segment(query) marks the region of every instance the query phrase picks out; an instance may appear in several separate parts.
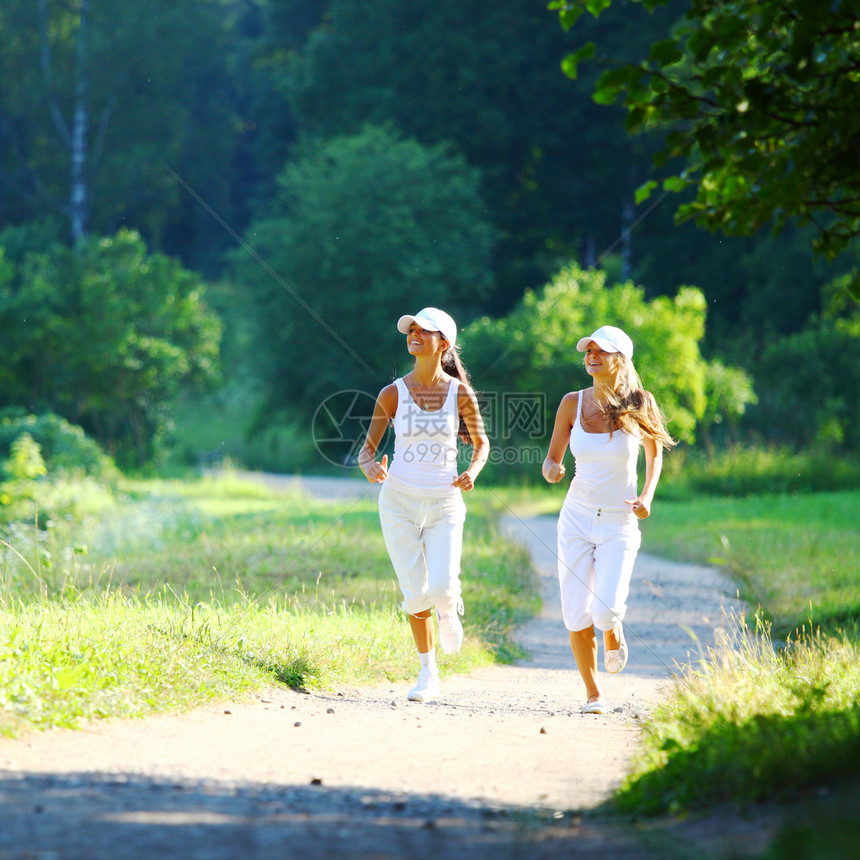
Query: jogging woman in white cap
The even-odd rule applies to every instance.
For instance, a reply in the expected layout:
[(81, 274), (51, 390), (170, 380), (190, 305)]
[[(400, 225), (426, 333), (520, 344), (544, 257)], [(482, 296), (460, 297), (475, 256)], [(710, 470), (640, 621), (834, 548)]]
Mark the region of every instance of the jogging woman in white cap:
[[(432, 609), (437, 611), (440, 646), (445, 653), (456, 653), (462, 644), (463, 630), (459, 617), (464, 613), (460, 580), (460, 565), (465, 508), (461, 492), (471, 490), (488, 457), (489, 445), (474, 392), (456, 350), (457, 326), (446, 312), (430, 307), (414, 315), (401, 316), (396, 328), (406, 336), (407, 350), (415, 359), (412, 371), (380, 391), (365, 442), (357, 460), (369, 482), (384, 483), (379, 496), (379, 513), (385, 543), (400, 585), (420, 663), (418, 682), (408, 695), (410, 701), (428, 702), (440, 694), (439, 674), (436, 664)], [(390, 421), (395, 430), (395, 451), (389, 468), (387, 454), (377, 461), (376, 452)], [(457, 437), (473, 446), (470, 465), (462, 473), (457, 470)]]
[[(577, 349), (585, 354), (585, 369), (592, 379), (592, 388), (566, 394), (558, 409), (548, 454), (542, 468), (544, 479), (555, 484), (566, 474), (563, 459), (568, 445), (575, 461), (575, 471), (558, 521), (558, 572), (563, 616), (573, 655), (586, 688), (587, 700), (582, 713), (601, 714), (607, 709), (598, 680), (596, 627), (603, 635), (605, 671), (618, 674), (625, 666), (629, 655), (622, 625), (634, 562), (641, 542), (638, 520), (648, 517), (661, 471), (663, 450), (676, 444), (667, 431), (665, 419), (652, 394), (643, 389), (632, 362), (633, 342), (621, 329), (605, 325), (578, 342)], [(640, 444), (645, 453), (645, 478), (641, 492), (637, 490), (637, 461)]]

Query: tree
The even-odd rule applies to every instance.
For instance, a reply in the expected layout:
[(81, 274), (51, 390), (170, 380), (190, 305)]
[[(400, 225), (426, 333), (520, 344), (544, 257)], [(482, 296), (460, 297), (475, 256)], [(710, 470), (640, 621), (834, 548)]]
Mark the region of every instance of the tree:
[(480, 177), (450, 146), (425, 147), (388, 129), (368, 127), (357, 134), (324, 141), (307, 140), (280, 176), (279, 192), (268, 216), (253, 223), (247, 230), (245, 248), (235, 251), (236, 278), (248, 291), (250, 303), (258, 308), (261, 331), (257, 350), (268, 376), (268, 408), (314, 409), (327, 395), (352, 387), (374, 393), (391, 377), (392, 364), (404, 351), (394, 326), (398, 317), (427, 305), (440, 305), (455, 314), (473, 314), (491, 284), (490, 266), (495, 234), (487, 222), (484, 204), (478, 192)]
[[(572, 256), (588, 265), (614, 243), (633, 216), (624, 206), (647, 175), (648, 155), (644, 142), (631, 143), (623, 132), (623, 112), (600, 110), (586, 95), (586, 86), (564, 79), (558, 65), (573, 43), (552, 21), (543, 0), (515, 0), (491, 4), (478, 0), (376, 0), (372, 15), (362, 0), (285, 0), (289, 9), (319, 7), (316, 27), (301, 16), (303, 32), (296, 37), (295, 11), (275, 23), (267, 58), (276, 84), (291, 105), (303, 130), (324, 136), (354, 134), (364, 123), (388, 123), (427, 146), (450, 141), (482, 175), (482, 192), (501, 237), (494, 263), (495, 289), (488, 302), (494, 312), (506, 312), (526, 289), (542, 283)], [(621, 46), (648, 45), (641, 26), (661, 32), (661, 21), (642, 15), (615, 15), (612, 21), (595, 23)]]
[[(701, 355), (699, 344), (704, 334), (706, 303), (701, 291), (692, 287), (682, 287), (674, 297), (661, 296), (646, 301), (643, 289), (630, 282), (607, 285), (605, 273), (594, 270), (586, 272), (573, 264), (562, 271), (541, 291), (527, 293), (520, 304), (506, 317), (494, 320), (484, 318), (473, 323), (463, 334), (474, 377), (485, 390), (497, 393), (546, 392), (545, 426), (550, 430), (557, 405), (566, 392), (591, 384), (576, 346), (579, 339), (604, 324), (618, 325), (631, 335), (635, 345), (634, 359), (645, 387), (653, 392), (669, 418), (669, 431), (678, 439), (692, 444), (702, 421), (717, 422), (723, 408), (733, 420), (755, 396), (742, 370), (712, 367)], [(731, 369), (731, 393), (714, 384), (721, 369), (723, 375)], [(719, 401), (709, 404), (709, 392)]]
[[(221, 71), (221, 3), (180, 0), (168, 4), (146, 0), (121, 5), (100, 0), (6, 0), (0, 10), (0, 141), (0, 222), (16, 223), (58, 212), (68, 224), (67, 237), (75, 242), (92, 232), (112, 233), (128, 222), (151, 237), (158, 236), (184, 194), (163, 164), (177, 167), (189, 183), (206, 190), (209, 201), (221, 203), (230, 191), (223, 178), (232, 157), (231, 113)], [(206, 159), (199, 158), (205, 143)]]
[[(803, 330), (775, 340), (762, 353), (756, 368), (761, 408), (757, 409), (750, 424), (767, 440), (800, 448), (814, 446), (832, 450), (860, 452), (860, 314), (834, 318), (824, 315), (813, 317)], [(834, 360), (822, 362), (816, 359), (823, 352)]]
[[(860, 8), (854, 0), (691, 0), (685, 17), (670, 37), (653, 43), (646, 58), (636, 63), (601, 57), (612, 67), (599, 78), (594, 99), (603, 105), (621, 101), (627, 112), (627, 127), (633, 134), (662, 125), (668, 129), (665, 146), (656, 159), (656, 165), (679, 164), (676, 172), (663, 180), (664, 189), (678, 191), (693, 185), (696, 196), (678, 206), (678, 220), (694, 219), (699, 225), (731, 235), (750, 235), (769, 222), (777, 232), (792, 220), (815, 225), (814, 248), (831, 260), (860, 235), (860, 111)], [(585, 11), (597, 16), (612, 5), (612, 0), (557, 0), (553, 4), (566, 28), (575, 27)], [(595, 42), (588, 42), (566, 59), (566, 72), (574, 77), (581, 62), (599, 55)], [(637, 199), (644, 200), (658, 185), (654, 179), (641, 188)], [(653, 11), (668, 0), (632, 0)], [(860, 271), (851, 288), (860, 298)]]
[(204, 305), (201, 279), (161, 253), (149, 254), (139, 235), (124, 230), (112, 238), (81, 240), (74, 250), (58, 243), (50, 251), (29, 253), (22, 261), (6, 261), (0, 254), (0, 326), (4, 332), (4, 348), (0, 363), (0, 406), (22, 407), (36, 413), (51, 411), (80, 426), (126, 463), (144, 464), (153, 456), (167, 427), (170, 404), (182, 385), (203, 385), (216, 379), (220, 323)]

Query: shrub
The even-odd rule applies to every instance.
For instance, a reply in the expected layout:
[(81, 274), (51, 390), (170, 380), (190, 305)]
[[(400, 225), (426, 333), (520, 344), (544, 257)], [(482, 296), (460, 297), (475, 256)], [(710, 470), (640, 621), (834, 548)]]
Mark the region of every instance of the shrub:
[(21, 411), (7, 410), (0, 418), (0, 460), (4, 461), (2, 466), (4, 478), (23, 477), (14, 474), (7, 464), (12, 455), (16, 441), (27, 435), (36, 443), (49, 476), (79, 477), (84, 476), (107, 481), (115, 479), (119, 473), (111, 458), (105, 454), (96, 442), (87, 436), (81, 428), (52, 413), (39, 415), (25, 414)]
[(660, 496), (680, 498), (691, 493), (721, 496), (744, 496), (762, 494), (808, 493), (850, 490), (860, 487), (860, 465), (855, 458), (836, 456), (820, 448), (798, 453), (786, 447), (770, 446), (745, 446), (737, 445), (707, 456), (701, 451), (693, 449), (675, 450), (666, 460), (667, 468), (661, 481)]

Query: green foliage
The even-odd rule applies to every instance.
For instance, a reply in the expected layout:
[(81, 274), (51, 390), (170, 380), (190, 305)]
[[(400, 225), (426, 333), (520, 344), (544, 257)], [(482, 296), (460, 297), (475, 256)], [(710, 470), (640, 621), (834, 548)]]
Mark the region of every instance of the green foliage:
[(700, 422), (702, 439), (708, 452), (712, 454), (714, 431), (721, 431), (724, 439), (728, 437), (729, 441), (737, 442), (739, 420), (746, 412), (748, 406), (754, 406), (758, 401), (750, 375), (740, 368), (727, 366), (718, 359), (714, 359), (706, 366), (705, 379), (706, 408)]
[(16, 481), (30, 481), (43, 476), (48, 473), (38, 445), (30, 434), (25, 432), (15, 439), (11, 447), (10, 457), (3, 465), (4, 470)]
[[(824, 4), (795, 0), (733, 0), (721, 3), (693, 0), (671, 38), (654, 43), (647, 58), (639, 62), (608, 61), (613, 66), (600, 77), (594, 99), (603, 105), (621, 101), (627, 111), (627, 129), (635, 133), (661, 126), (669, 129), (664, 150), (657, 156), (656, 164), (680, 163), (679, 172), (665, 180), (672, 189), (695, 183), (696, 197), (678, 207), (678, 219), (694, 218), (700, 225), (732, 235), (750, 235), (769, 222), (779, 231), (793, 218), (816, 225), (815, 248), (830, 260), (860, 234), (860, 182), (856, 166), (860, 121), (856, 107), (860, 86), (855, 60), (860, 50), (860, 12), (850, 0)], [(571, 25), (570, 8), (598, 14), (611, 4), (580, 0), (558, 4), (564, 25)], [(651, 9), (667, 0), (637, 0)], [(860, 292), (860, 275), (855, 275), (852, 288)]]
[(220, 324), (203, 303), (203, 285), (198, 277), (160, 253), (149, 254), (139, 235), (123, 230), (113, 238), (85, 240), (72, 249), (57, 244), (48, 252), (28, 254), (15, 270), (0, 271), (0, 324), (5, 332), (4, 355), (0, 370), (0, 403), (55, 412), (86, 428), (97, 440), (125, 462), (141, 464), (152, 458), (166, 429), (169, 404), (183, 385), (205, 385), (216, 379)]
[(4, 199), (0, 206), (0, 221), (18, 223), (50, 213), (67, 220), (65, 235), (78, 236), (68, 222), (80, 216), (84, 232), (114, 232), (120, 224), (130, 224), (150, 237), (169, 238), (171, 228), (184, 230), (190, 250), (202, 240), (224, 248), (224, 240), (214, 242), (208, 213), (187, 206), (187, 196), (163, 165), (168, 162), (193, 186), (205, 190), (209, 202), (221, 208), (230, 201), (230, 170), (240, 133), (224, 57), (228, 4), (182, 0), (166, 4), (145, 0), (120, 7), (106, 0), (70, 4), (56, 1), (7, 0), (0, 11), (0, 77), (5, 82), (0, 97), (0, 169), (4, 178)]
[(50, 413), (39, 415), (26, 415), (17, 410), (7, 410), (0, 418), (0, 458), (6, 452), (12, 453), (17, 440), (26, 435), (37, 444), (46, 469), (46, 474), (72, 477), (88, 476), (104, 481), (112, 481), (118, 477), (118, 472), (111, 458), (103, 452), (97, 443), (86, 435), (82, 428), (71, 424), (61, 417)]
[[(104, 0), (89, 0), (86, 19), (78, 2), (7, 0), (0, 11), (0, 226), (6, 253), (0, 264), (0, 283), (17, 284), (29, 253), (53, 257), (57, 238), (69, 236), (73, 139), (77, 132), (77, 173), (90, 232), (112, 236), (122, 224), (140, 231), (151, 249), (180, 257), (184, 265), (212, 277), (224, 271), (227, 249), (239, 234), (258, 247), (247, 225), (281, 217), (292, 203), (277, 179), (287, 163), (305, 162), (335, 136), (361, 136), (364, 124), (387, 125), (429, 149), (445, 144), (479, 172), (480, 221), (493, 227), (492, 251), (475, 264), (474, 290), (457, 279), (446, 290), (464, 323), (479, 314), (504, 315), (529, 288), (541, 285), (567, 260), (612, 267), (653, 295), (675, 295), (679, 284), (697, 284), (708, 299), (708, 325), (702, 352), (753, 372), (757, 354), (745, 365), (741, 351), (795, 332), (822, 309), (820, 286), (840, 272), (812, 262), (811, 242), (817, 227), (787, 228), (777, 237), (710, 237), (689, 223), (672, 227), (670, 200), (656, 206), (665, 183), (656, 181), (631, 204), (666, 130), (672, 147), (685, 146), (699, 117), (627, 138), (624, 108), (597, 106), (591, 96), (607, 55), (615, 66), (646, 61), (657, 78), (700, 67), (692, 54), (674, 62), (693, 21), (674, 34), (668, 29), (689, 6), (684, 0), (562, 2), (558, 6), (567, 32), (534, 0), (488, 5), (467, 0), (380, 0), (372, 16), (359, 0), (281, 0), (277, 3), (194, 2), (179, 0), (168, 8), (149, 0), (118, 9)], [(41, 356), (34, 367), (0, 361), (0, 407), (11, 403), (33, 413), (51, 409), (83, 424), (127, 464), (138, 460), (165, 435), (171, 416), (158, 416), (155, 444), (138, 444), (154, 427), (129, 416), (124, 400), (117, 416), (86, 414), (61, 391), (53, 391)], [(217, 309), (233, 341), (222, 355), (233, 386), (256, 387), (254, 377), (264, 367), (283, 380), (298, 376), (294, 368), (316, 360), (318, 342), (309, 343), (297, 366), (276, 359), (292, 327), (264, 336), (249, 324), (252, 317), (270, 318), (262, 267), (252, 293), (225, 284)], [(272, 393), (279, 411), (262, 410), (256, 425), (269, 431), (247, 441), (228, 431), (217, 440), (243, 458), (250, 447), (266, 464), (296, 462), (286, 426), (307, 426), (291, 381)], [(842, 138), (821, 126), (817, 140), (828, 161), (820, 165), (792, 144), (815, 129), (800, 124), (781, 139), (748, 133), (773, 149), (773, 159), (759, 171), (767, 192), (790, 193), (793, 182), (772, 179), (791, 151), (799, 172), (816, 171), (821, 183), (846, 175)], [(711, 8), (721, 45), (740, 46), (742, 61), (720, 61), (713, 49), (701, 65), (735, 66), (775, 87), (765, 103), (781, 106), (782, 88), (792, 84), (775, 51), (759, 66), (742, 64), (765, 39), (752, 25), (750, 44), (741, 44), (743, 3)], [(840, 43), (851, 49), (851, 34), (815, 33), (814, 74), (807, 83), (814, 122), (853, 95), (854, 73), (830, 75)], [(399, 347), (394, 340), (360, 348), (328, 319), (341, 341), (340, 363), (366, 365), (369, 392), (391, 375)], [(372, 272), (396, 269), (397, 241), (388, 260), (375, 255), (363, 273), (358, 259), (336, 270), (345, 295), (374, 290)], [(447, 235), (436, 243), (453, 268), (476, 246), (452, 196)], [(765, 434), (749, 414), (735, 424), (727, 417), (709, 429), (700, 421), (696, 437), (717, 447), (751, 429)], [(709, 132), (720, 146), (737, 125), (763, 114), (753, 99), (746, 111), (714, 114)], [(290, 281), (297, 263), (279, 261), (274, 271), (311, 306), (317, 298)], [(315, 323), (297, 303), (289, 321), (302, 337)], [(630, 127), (651, 129), (652, 114), (639, 109), (626, 113)], [(822, 12), (808, 3), (795, 18), (799, 34)], [(775, 39), (797, 3), (791, 1), (773, 20)], [(837, 440), (846, 420), (840, 406), (837, 426), (819, 436)], [(25, 321), (3, 316), (13, 342)], [(141, 359), (161, 374), (168, 355)], [(715, 81), (714, 92), (729, 99), (733, 82)], [(190, 457), (215, 449), (182, 442)], [(406, 225), (398, 225), (401, 244), (414, 248)], [(300, 261), (306, 251), (297, 238), (288, 251)], [(695, 182), (674, 200), (691, 205)], [(317, 255), (317, 272), (341, 253)], [(330, 232), (343, 237), (335, 216), (330, 214)], [(726, 142), (729, 166), (740, 147)], [(412, 268), (426, 270), (419, 247)], [(672, 174), (684, 166), (680, 158), (665, 168)], [(848, 6), (834, 4), (834, 24)], [(260, 244), (261, 259), (269, 263), (268, 244)], [(383, 200), (395, 193), (379, 182)], [(821, 225), (835, 231), (837, 216)], [(359, 219), (375, 213), (359, 206)]]
[(239, 249), (233, 256), (239, 281), (246, 286), (259, 310), (264, 354), (260, 359), (268, 373), (268, 405), (278, 410), (288, 405), (312, 411), (329, 395), (348, 388), (375, 394), (391, 377), (391, 358), (406, 353), (395, 327), (398, 317), (427, 305), (443, 306), (456, 316), (474, 309), (489, 287), (489, 263), (496, 234), (486, 221), (477, 172), (448, 146), (425, 147), (384, 128), (366, 127), (358, 135), (319, 142), (308, 140), (280, 177), (278, 198), (269, 217), (254, 223), (245, 236), (255, 255)]
[(678, 679), (665, 702), (661, 703), (645, 727), (643, 744), (632, 774), (615, 798), (621, 809), (641, 815), (672, 814), (730, 801), (746, 804), (767, 799), (791, 797), (796, 791), (856, 776), (860, 761), (860, 673), (857, 646), (848, 636), (803, 635), (781, 652), (774, 651), (766, 630), (749, 631), (741, 620), (732, 642)]
[[(52, 522), (59, 518), (75, 521), (84, 515), (101, 513), (112, 501), (110, 483), (115, 482), (119, 474), (112, 460), (104, 454), (95, 442), (85, 436), (81, 428), (69, 424), (54, 414), (39, 416), (3, 416), (0, 420), (0, 453), (7, 449), (10, 455), (0, 466), (0, 522), (8, 525), (13, 532), (19, 523), (34, 524), (41, 529), (49, 529)], [(50, 562), (37, 551), (36, 567)], [(43, 587), (44, 581), (37, 574), (36, 581)]]
[[(546, 428), (551, 428), (559, 402), (565, 393), (591, 384), (576, 346), (579, 339), (605, 323), (620, 326), (634, 339), (636, 365), (645, 386), (653, 392), (670, 420), (669, 429), (676, 438), (692, 443), (698, 425), (706, 420), (714, 423), (719, 415), (735, 419), (754, 395), (742, 370), (709, 365), (698, 350), (705, 323), (705, 301), (699, 289), (683, 287), (674, 298), (661, 296), (647, 301), (643, 289), (630, 282), (607, 286), (605, 274), (599, 271), (585, 272), (571, 264), (540, 292), (529, 292), (507, 318), (477, 320), (464, 333), (464, 353), (479, 389), (500, 392), (546, 392)], [(721, 370), (730, 379), (723, 388), (715, 383)]]
[[(80, 725), (81, 721), (112, 716), (135, 716), (180, 708), (277, 682), (305, 689), (404, 679), (413, 672), (414, 649), (372, 501), (339, 506), (229, 476), (216, 480), (129, 483), (98, 516), (60, 520), (39, 531), (21, 524), (9, 531), (0, 556), (0, 733), (15, 734), (35, 728)], [(442, 657), (442, 671), (457, 671), (519, 655), (511, 637), (513, 627), (537, 608), (528, 553), (508, 541), (481, 503), (471, 505), (463, 577), (469, 616), (464, 647), (456, 657)]]
[(860, 451), (860, 316), (853, 318), (813, 318), (803, 330), (787, 336), (776, 338), (762, 351), (755, 372), (759, 380), (760, 408), (755, 415), (755, 426), (770, 439), (796, 446), (816, 446), (831, 450)]
[[(427, 146), (449, 140), (482, 174), (489, 219), (501, 232), (498, 254), (492, 259), (495, 289), (487, 308), (491, 313), (507, 310), (521, 295), (525, 287), (543, 283), (559, 265), (572, 257), (599, 254), (617, 239), (623, 205), (644, 174), (647, 158), (623, 134), (621, 111), (598, 113), (589, 99), (590, 80), (574, 87), (559, 72), (559, 65), (573, 43), (534, 0), (514, 0), (490, 5), (472, 0), (377, 0), (371, 16), (362, 0), (333, 0), (321, 3), (290, 2), (269, 34), (270, 44), (265, 55), (277, 87), (286, 95), (302, 129), (323, 136), (354, 134), (366, 123), (389, 123)], [(646, 16), (634, 8), (594, 26), (623, 52), (646, 47), (651, 30), (662, 32), (665, 16)], [(296, 17), (315, 14), (314, 27), (297, 39)]]

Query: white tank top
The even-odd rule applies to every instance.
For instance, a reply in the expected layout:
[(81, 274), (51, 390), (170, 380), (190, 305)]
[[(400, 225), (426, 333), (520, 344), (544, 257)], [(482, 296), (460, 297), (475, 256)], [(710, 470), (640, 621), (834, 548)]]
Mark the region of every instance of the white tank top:
[(575, 460), (575, 469), (568, 496), (586, 504), (612, 510), (631, 510), (624, 500), (637, 498), (637, 477), (636, 470), (640, 438), (618, 429), (612, 433), (588, 433), (582, 428), (581, 416), (584, 391), (579, 391), (576, 419), (572, 427), (569, 446)]
[(398, 395), (398, 405), (393, 421), (395, 436), (395, 449), (387, 480), (394, 488), (433, 497), (450, 496), (461, 492), (451, 484), (457, 475), (457, 438), (460, 421), (458, 403), (459, 381), (453, 378), (450, 382), (445, 400), (440, 410), (428, 411), (420, 408), (413, 399), (403, 379), (398, 377), (395, 381)]

